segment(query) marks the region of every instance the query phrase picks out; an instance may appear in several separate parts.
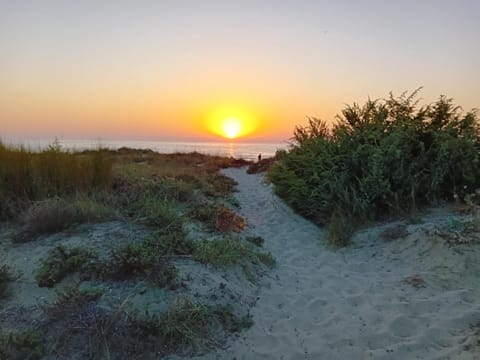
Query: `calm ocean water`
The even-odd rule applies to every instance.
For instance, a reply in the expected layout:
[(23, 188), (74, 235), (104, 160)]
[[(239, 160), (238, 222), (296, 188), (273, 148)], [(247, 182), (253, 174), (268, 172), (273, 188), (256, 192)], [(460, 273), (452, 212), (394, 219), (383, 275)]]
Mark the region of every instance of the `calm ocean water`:
[[(114, 149), (124, 147), (140, 149), (150, 149), (160, 153), (191, 152), (196, 152), (213, 155), (227, 156), (237, 158), (242, 158), (248, 160), (256, 160), (260, 152), (264, 158), (273, 156), (278, 149), (286, 149), (288, 146), (286, 142), (280, 143), (256, 143), (228, 142), (189, 142), (155, 141), (123, 140), (97, 140), (57, 139), (62, 148), (70, 150), (81, 150), (98, 148), (99, 146)], [(54, 141), (51, 139), (45, 140), (41, 139), (29, 140), (21, 140), (4, 139), (3, 142), (7, 144), (18, 145), (23, 145), (33, 150), (37, 150), (45, 148)]]

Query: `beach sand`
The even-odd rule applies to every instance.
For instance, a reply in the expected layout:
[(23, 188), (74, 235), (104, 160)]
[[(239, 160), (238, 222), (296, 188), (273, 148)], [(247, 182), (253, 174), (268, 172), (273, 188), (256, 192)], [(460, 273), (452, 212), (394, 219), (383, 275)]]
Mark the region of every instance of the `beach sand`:
[(451, 221), (454, 214), (446, 210), (438, 210), (425, 215), (421, 224), (407, 225), (408, 237), (388, 241), (382, 240), (379, 235), (385, 228), (395, 223), (377, 225), (358, 231), (349, 247), (336, 250), (326, 244), (324, 231), (296, 214), (272, 193), (271, 187), (263, 182), (263, 175), (247, 175), (244, 169), (228, 169), (223, 172), (238, 182), (237, 197), (241, 206), (240, 212), (248, 221), (247, 235), (262, 236), (265, 240), (264, 247), (276, 257), (278, 266), (264, 279), (255, 305), (251, 310), (255, 324), (236, 338), (232, 338), (227, 347), (195, 359), (446, 359), (480, 359), (477, 342), (478, 338), (471, 326), (480, 320), (480, 247), (473, 244), (451, 246), (444, 238), (435, 235), (435, 231)]

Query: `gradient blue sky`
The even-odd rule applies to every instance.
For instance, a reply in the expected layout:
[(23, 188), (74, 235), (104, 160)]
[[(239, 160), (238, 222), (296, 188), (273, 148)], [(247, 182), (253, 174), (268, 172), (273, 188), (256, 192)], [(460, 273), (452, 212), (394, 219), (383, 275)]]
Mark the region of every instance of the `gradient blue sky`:
[(92, 137), (138, 139), (212, 139), (207, 124), (212, 113), (220, 109), (249, 120), (253, 132), (245, 139), (284, 140), (291, 136), (294, 126), (304, 124), (307, 115), (333, 120), (344, 104), (385, 97), (392, 91), (397, 94), (423, 86), (420, 96), (426, 102), (434, 101), (440, 94), (446, 94), (467, 110), (480, 105), (480, 0), (360, 1), (285, 1), (279, 0), (235, 1), (21, 1), (0, 1), (0, 137), (56, 136), (86, 138)]

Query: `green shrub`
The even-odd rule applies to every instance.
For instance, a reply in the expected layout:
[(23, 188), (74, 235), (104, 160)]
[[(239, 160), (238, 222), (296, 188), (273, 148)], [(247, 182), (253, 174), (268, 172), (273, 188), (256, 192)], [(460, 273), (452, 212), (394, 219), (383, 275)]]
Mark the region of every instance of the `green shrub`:
[[(338, 123), (329, 128), (325, 122), (311, 118), (307, 127), (296, 127), (294, 134), (294, 139), (289, 151), (276, 153), (278, 161), (269, 170), (269, 179), (274, 185), (275, 192), (299, 213), (321, 225), (327, 224), (335, 219), (332, 214), (360, 221), (380, 219), (392, 215), (409, 213), (419, 207), (463, 197), (477, 188), (480, 180), (480, 132), (476, 112), (462, 113), (458, 107), (454, 106), (452, 100), (442, 97), (435, 103), (418, 109), (415, 92), (408, 96), (404, 94), (398, 98), (391, 97), (382, 101), (369, 101), (362, 107), (356, 104), (346, 107), (338, 118)], [(348, 232), (338, 238), (341, 245), (347, 243)], [(333, 231), (338, 233), (341, 227), (333, 225)]]
[(47, 258), (42, 260), (41, 266), (36, 275), (37, 284), (41, 287), (52, 287), (63, 279), (67, 274), (78, 272), (83, 278), (87, 278), (97, 273), (99, 265), (98, 255), (93, 251), (89, 249), (78, 247), (68, 250), (62, 245), (57, 245), (50, 253)]
[(17, 360), (32, 360), (41, 359), (45, 352), (40, 336), (32, 330), (5, 332), (0, 328), (0, 359)]
[(258, 251), (251, 245), (247, 243), (243, 243), (239, 238), (233, 237), (223, 237), (223, 238), (212, 240), (204, 240), (198, 244), (197, 248), (194, 254), (195, 259), (203, 263), (210, 263), (219, 267), (227, 267), (247, 261), (255, 263), (263, 263), (269, 266), (273, 266), (275, 262), (270, 253), (262, 253)]

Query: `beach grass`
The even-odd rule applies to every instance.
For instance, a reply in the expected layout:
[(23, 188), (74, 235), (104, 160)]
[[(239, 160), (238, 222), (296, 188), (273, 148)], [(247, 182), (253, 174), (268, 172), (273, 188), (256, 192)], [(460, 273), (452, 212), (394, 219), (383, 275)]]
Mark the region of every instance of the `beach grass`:
[(29, 202), (57, 196), (63, 196), (80, 192), (90, 192), (94, 190), (108, 188), (112, 180), (112, 163), (109, 157), (100, 149), (89, 154), (78, 154), (63, 150), (57, 143), (53, 143), (46, 150), (35, 152), (23, 147), (12, 147), (0, 143), (0, 201), (4, 204), (0, 213), (0, 219), (12, 218), (22, 209), (22, 205)]

